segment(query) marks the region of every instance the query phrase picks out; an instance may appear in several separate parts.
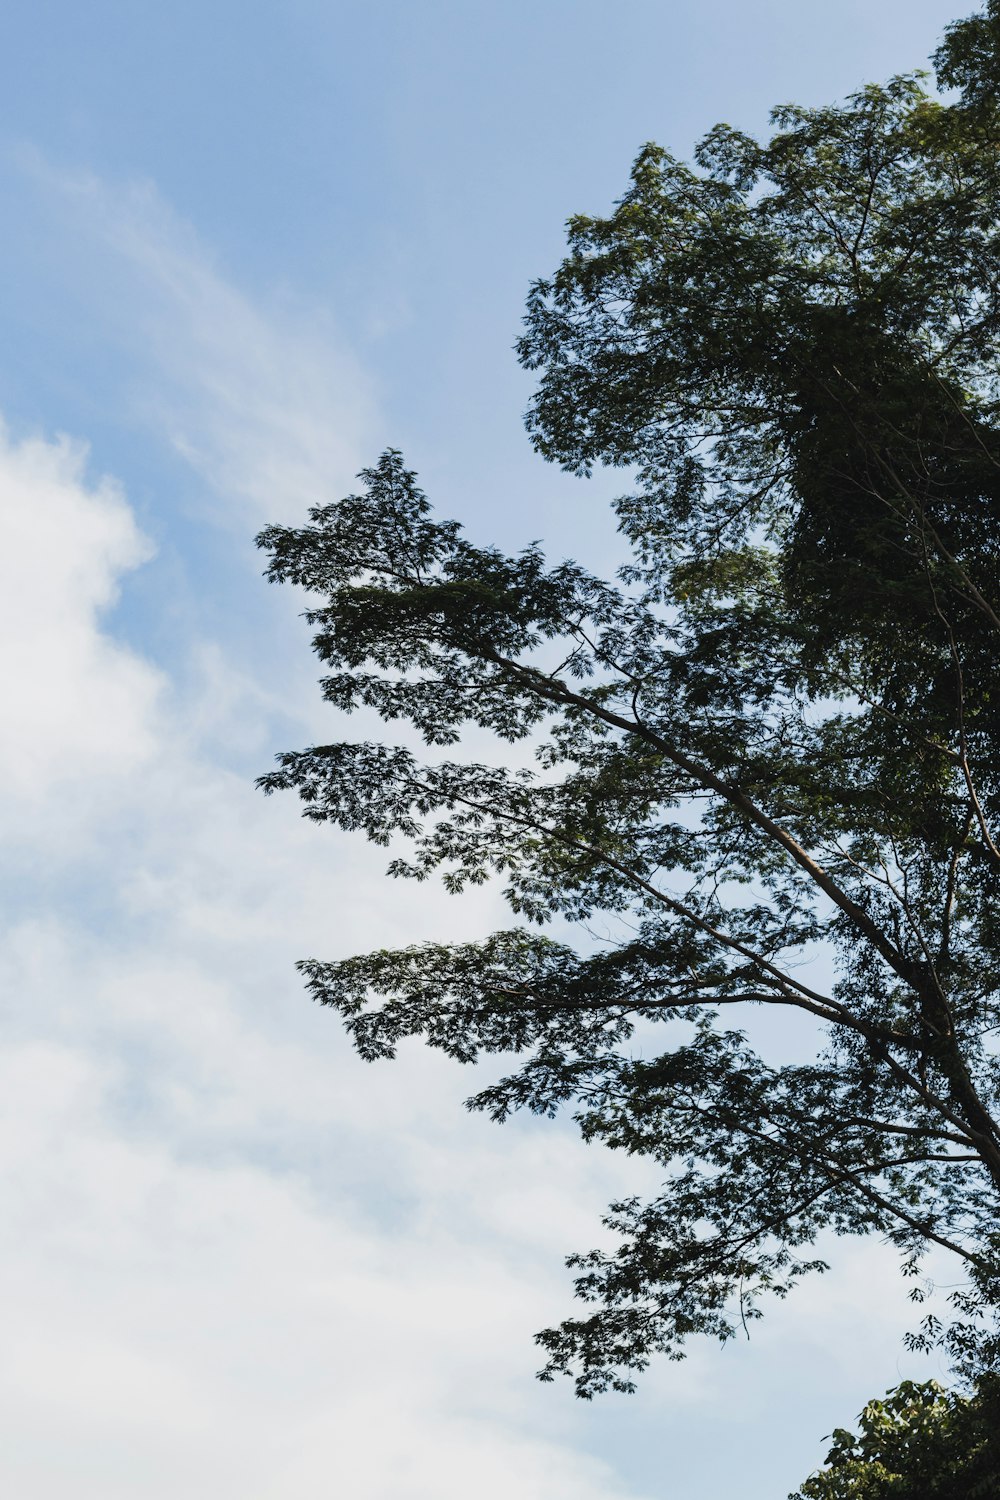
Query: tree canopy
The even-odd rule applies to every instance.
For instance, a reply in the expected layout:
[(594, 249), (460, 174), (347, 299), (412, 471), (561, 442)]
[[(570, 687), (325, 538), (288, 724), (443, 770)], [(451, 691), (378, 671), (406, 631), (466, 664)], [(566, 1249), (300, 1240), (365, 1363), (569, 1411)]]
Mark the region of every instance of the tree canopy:
[(823, 1470), (810, 1478), (790, 1500), (992, 1500), (1000, 1491), (1000, 1391), (994, 1379), (980, 1382), (979, 1389), (969, 1396), (946, 1391), (935, 1382), (904, 1382), (882, 1400), (870, 1401), (861, 1414), (858, 1435), (838, 1428)]
[[(463, 1062), (510, 1054), (513, 1070), (469, 1100), (495, 1117), (571, 1109), (585, 1138), (650, 1158), (664, 1169), (662, 1191), (610, 1205), (611, 1245), (571, 1256), (583, 1312), (540, 1334), (548, 1376), (571, 1373), (581, 1395), (626, 1388), (655, 1352), (676, 1356), (695, 1332), (726, 1338), (823, 1261), (814, 1244), (822, 1231), (877, 1235), (895, 1244), (910, 1275), (932, 1244), (953, 1252), (965, 1273), (947, 1329), (928, 1319), (915, 1341), (944, 1338), (961, 1367), (997, 1359), (994, 1313), (1000, 1304), (1000, 1100), (995, 1039), (1000, 1022), (1000, 698), (996, 686), (1000, 528), (1000, 113), (1000, 0), (949, 30), (936, 61), (945, 102), (912, 76), (869, 87), (835, 108), (780, 108), (766, 143), (720, 125), (698, 147), (691, 167), (648, 145), (614, 213), (570, 222), (567, 260), (531, 292), (520, 356), (539, 378), (528, 426), (540, 453), (572, 469), (622, 465), (632, 488), (615, 508), (632, 559), (613, 581), (530, 547), (510, 557), (435, 516), (398, 451), (363, 472), (360, 493), (311, 511), (309, 525), (265, 529), (270, 579), (306, 588), (326, 701), (344, 713), (363, 705), (453, 756), (424, 759), (405, 743), (339, 741), (284, 754), (261, 786), (298, 792), (305, 816), (394, 845), (393, 876), (442, 876), (449, 891), (498, 877), (519, 924), (480, 943), (431, 945), (300, 964), (313, 997), (338, 1011), (362, 1058), (388, 1058), (411, 1035)], [(761, 1006), (812, 1017), (820, 1040), (809, 1064), (772, 1065), (739, 1028), (739, 1016)], [(467, 730), (492, 731), (498, 754), (480, 762), (459, 753)], [(521, 740), (536, 751), (534, 770), (503, 747)]]

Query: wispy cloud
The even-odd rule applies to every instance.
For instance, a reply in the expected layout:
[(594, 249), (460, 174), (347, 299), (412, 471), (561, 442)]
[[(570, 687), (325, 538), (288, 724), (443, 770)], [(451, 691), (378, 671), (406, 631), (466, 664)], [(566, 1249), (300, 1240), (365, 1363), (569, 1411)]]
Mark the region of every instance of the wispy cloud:
[(88, 273), (93, 279), (85, 294), (100, 303), (108, 335), (124, 346), (134, 366), (132, 397), (138, 415), (170, 439), (177, 451), (203, 475), (227, 510), (237, 506), (240, 524), (302, 514), (306, 506), (339, 495), (368, 458), (376, 407), (372, 380), (338, 332), (328, 309), (303, 306), (280, 294), (252, 297), (225, 274), (193, 228), (174, 212), (150, 181), (113, 185), (91, 173), (60, 171), (36, 152), (21, 151), (18, 165), (62, 220), (73, 247), (89, 242)]

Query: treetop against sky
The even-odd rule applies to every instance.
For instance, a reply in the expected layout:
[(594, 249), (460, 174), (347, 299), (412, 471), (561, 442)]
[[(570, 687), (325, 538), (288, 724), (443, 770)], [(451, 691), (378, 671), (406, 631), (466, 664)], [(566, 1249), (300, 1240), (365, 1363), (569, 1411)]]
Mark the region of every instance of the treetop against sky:
[[(855, 322), (830, 310), (851, 279), (794, 193), (812, 117), (786, 116), (787, 155), (753, 156), (775, 101), (822, 108), (865, 84), (923, 67), (955, 12), (945, 3), (677, 5), (625, 0), (612, 27), (598, 3), (259, 6), (42, 2), (4, 17), (1, 172), (10, 207), (3, 241), (0, 477), (6, 517), (5, 819), (19, 874), (5, 883), (4, 1187), (13, 1229), (0, 1254), (10, 1298), (3, 1483), (13, 1494), (101, 1496), (327, 1494), (330, 1479), (364, 1499), (494, 1493), (594, 1498), (784, 1494), (822, 1461), (828, 1431), (901, 1376), (947, 1373), (900, 1347), (916, 1318), (882, 1234), (976, 1238), (975, 1163), (953, 1106), (928, 977), (891, 968), (947, 938), (946, 988), (970, 1037), (989, 880), (991, 709), (986, 699), (988, 546), (963, 499), (988, 492), (991, 418), (969, 343), (934, 382), (903, 356), (941, 335), (947, 296), (974, 298), (992, 252), (970, 216), (931, 264), (929, 226), (976, 177), (931, 108), (922, 145), (905, 89), (884, 102), (896, 167), (921, 203), (864, 242), (872, 285), (907, 235), (915, 263), (887, 343), (872, 306)], [(809, 1139), (796, 1188), (846, 1169), (887, 1198), (878, 1206), (847, 1178), (824, 1198), (859, 1237), (745, 1255), (748, 1275), (792, 1276), (796, 1257), (831, 1261), (728, 1345), (689, 1340), (684, 1364), (654, 1359), (631, 1402), (573, 1403), (571, 1384), (533, 1385), (532, 1332), (550, 1324), (556, 1365), (581, 1351), (562, 1254), (615, 1243), (596, 1222), (608, 1201), (649, 1255), (622, 1261), (620, 1285), (650, 1285), (692, 1250), (654, 1221), (668, 1145), (726, 1153), (726, 1110), (772, 1121), (709, 1207), (731, 1243), (762, 1179), (775, 1200), (796, 1169), (774, 1143), (781, 1130)], [(385, 471), (436, 580), (341, 579), (326, 623), (330, 703), (318, 697), (295, 591), (262, 587), (252, 535), (271, 522), (276, 542), (355, 489), (360, 563), (380, 553)], [(375, 775), (436, 841), (414, 855), (317, 830), (250, 786), (275, 747), (379, 739), (379, 705), (461, 734), (471, 699), (474, 738), (427, 749), (400, 717), (388, 729), (411, 760), (344, 755), (339, 803), (326, 780), (312, 807), (365, 822)], [(927, 577), (896, 546), (904, 519), (866, 510), (865, 486), (885, 497), (885, 456), (934, 529), (930, 576), (963, 653), (966, 743), (955, 737), (954, 660), (928, 612)], [(327, 1010), (305, 1004), (292, 961), (312, 952), (316, 994), (337, 993), (361, 1050), (383, 1051), (425, 1024), (452, 1051), (530, 1041), (527, 1074), (487, 1058), (475, 1074), (410, 1043), (390, 1066), (363, 1069)], [(809, 880), (725, 794), (736, 790), (810, 855), (837, 824), (828, 875), (887, 938), (876, 958)], [(878, 836), (921, 850), (899, 926), (858, 842), (876, 803)], [(684, 469), (666, 441), (609, 472), (601, 457), (667, 419), (730, 425)], [(658, 320), (690, 253), (718, 323), (700, 345), (693, 302), (677, 344), (657, 343)], [(645, 300), (616, 347), (590, 315), (626, 270)], [(534, 372), (512, 355), (530, 284), (566, 259), (565, 221), (581, 213), (559, 285), (534, 299)], [(454, 855), (455, 901), (436, 882), (384, 884), (384, 862)], [(567, 1116), (493, 1126), (488, 1114), (550, 1101), (580, 1089), (587, 1144)], [(635, 742), (620, 673), (653, 663), (660, 686), (637, 705), (663, 743)], [(707, 1249), (690, 1321), (725, 1320), (726, 1273)], [(692, 146), (724, 118), (705, 195), (680, 208)], [(595, 464), (589, 482), (538, 460), (520, 422), (536, 389), (535, 439)], [(838, 998), (823, 967), (786, 968), (821, 935), (852, 955)], [(939, 882), (971, 807), (964, 766), (978, 795), (946, 923)], [(830, 1000), (844, 1007), (838, 1062), (807, 1050)], [(734, 344), (732, 310), (766, 264), (768, 292)], [(663, 900), (727, 909), (725, 944)], [(531, 852), (505, 835), (511, 813), (560, 831)], [(663, 421), (624, 375), (656, 357)], [(740, 472), (766, 450), (787, 469), (759, 496)], [(752, 981), (767, 998), (748, 1026), (763, 1055), (731, 1038)], [(694, 545), (672, 556), (648, 523), (669, 511)], [(470, 760), (493, 767), (482, 820), (468, 804)], [(518, 913), (477, 873), (508, 857)], [(874, 404), (837, 376), (847, 354), (884, 393)], [(849, 159), (860, 106), (823, 117)], [(511, 776), (546, 736), (551, 758), (538, 785)], [(738, 176), (787, 172), (770, 209)], [(838, 475), (840, 449), (861, 420), (866, 461)], [(608, 1322), (596, 1324), (589, 1370), (611, 1369)], [(694, 972), (722, 1021), (693, 1026)], [(707, 500), (727, 487), (726, 534), (711, 538)], [(369, 704), (344, 728), (339, 712), (367, 672)], [(814, 1128), (834, 1074), (836, 1139)], [(450, 801), (441, 834), (411, 798)], [(892, 594), (891, 614), (865, 607), (872, 575)], [(644, 253), (669, 218), (676, 259)], [(712, 896), (711, 838), (733, 849)], [(368, 647), (399, 663), (384, 674), (354, 658)], [(492, 763), (495, 728), (526, 734)], [(391, 1005), (375, 1014), (359, 998), (381, 984)], [(513, 981), (532, 985), (534, 1010), (510, 1002)], [(682, 1089), (693, 1113), (660, 1129)], [(614, 1267), (578, 1269), (603, 1293)], [(569, 909), (537, 926), (554, 890)], [(927, 1269), (956, 1282), (942, 1248)], [(721, 240), (696, 232), (709, 208)]]

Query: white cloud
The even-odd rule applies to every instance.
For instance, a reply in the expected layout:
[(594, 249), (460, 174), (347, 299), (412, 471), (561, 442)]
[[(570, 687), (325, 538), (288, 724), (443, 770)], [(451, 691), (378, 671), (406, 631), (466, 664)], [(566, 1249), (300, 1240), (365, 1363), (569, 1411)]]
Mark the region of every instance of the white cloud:
[[(212, 718), (113, 640), (101, 623), (122, 572), (148, 556), (119, 490), (85, 482), (83, 450), (38, 439), (2, 449), (0, 470), (16, 503), (17, 557), (7, 629), (31, 623), (31, 654), (7, 658), (22, 747), (11, 734), (8, 789), (87, 805), (70, 848), (59, 816), (33, 818), (34, 857), (17, 894), (32, 914), (8, 920), (0, 961), (4, 1042), (0, 1055), (0, 1273), (7, 1305), (0, 1362), (1, 1488), (21, 1500), (101, 1497), (239, 1494), (249, 1500), (345, 1493), (358, 1500), (444, 1500), (518, 1492), (528, 1500), (610, 1500), (627, 1492), (607, 1467), (575, 1449), (565, 1398), (536, 1403), (530, 1335), (560, 1291), (559, 1250), (606, 1197), (599, 1160), (566, 1135), (499, 1134), (458, 1109), (464, 1078), (416, 1049), (394, 1067), (368, 1071), (351, 1056), (331, 1017), (308, 1007), (290, 964), (313, 941), (333, 951), (453, 928), (460, 909), (427, 892), (387, 910), (379, 855), (356, 849), (349, 866), (286, 805), (267, 803), (211, 758)], [(269, 700), (253, 690), (223, 710), (257, 733)], [(68, 861), (87, 870), (87, 905), (78, 912), (59, 885)], [(30, 743), (49, 716), (58, 753), (34, 755)], [(460, 914), (467, 931), (488, 917), (489, 896)], [(559, 1183), (525, 1189), (555, 1166)], [(201, 684), (211, 694), (219, 662)]]
[(35, 437), (14, 443), (0, 427), (0, 513), (3, 517), (4, 547), (0, 556), (0, 673), (5, 684), (0, 729), (0, 776), (14, 801), (52, 795), (58, 787), (102, 774), (127, 772), (150, 755), (154, 741), (152, 721), (161, 681), (154, 669), (100, 630), (100, 616), (114, 603), (121, 574), (145, 561), (151, 554), (117, 485), (105, 478), (89, 486), (85, 478), (86, 448), (64, 439), (51, 444)]
[(490, 1411), (511, 1365), (507, 1320), (523, 1318), (524, 1291), (497, 1254), (463, 1255), (440, 1234), (398, 1241), (366, 1235), (312, 1196), (299, 1179), (231, 1160), (208, 1164), (178, 1157), (163, 1141), (120, 1128), (107, 1104), (115, 1069), (66, 1048), (37, 1044), (14, 1049), (0, 1064), (6, 1203), (3, 1277), (11, 1293), (0, 1374), (3, 1410), (13, 1439), (3, 1463), (5, 1492), (25, 1497), (56, 1495), (71, 1454), (74, 1496), (165, 1496), (223, 1493), (252, 1497), (328, 1495), (331, 1488), (367, 1500), (507, 1495), (513, 1480), (526, 1499), (598, 1500), (621, 1492), (598, 1466)]

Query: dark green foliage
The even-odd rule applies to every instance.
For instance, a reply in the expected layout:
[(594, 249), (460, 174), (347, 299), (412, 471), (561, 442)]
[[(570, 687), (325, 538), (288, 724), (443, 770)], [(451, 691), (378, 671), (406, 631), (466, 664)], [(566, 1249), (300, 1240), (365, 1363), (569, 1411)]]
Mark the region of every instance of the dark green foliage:
[[(470, 1101), (501, 1120), (513, 1110), (572, 1110), (584, 1134), (662, 1165), (662, 1193), (611, 1205), (612, 1246), (573, 1258), (587, 1313), (540, 1335), (551, 1372), (573, 1372), (580, 1395), (625, 1388), (656, 1350), (676, 1356), (691, 1332), (727, 1338), (820, 1261), (812, 1248), (821, 1230), (888, 1238), (911, 1273), (929, 1244), (950, 1248), (964, 1269), (950, 1329), (928, 1322), (916, 1342), (944, 1337), (961, 1367), (998, 1357), (992, 1318), (1000, 1299), (1000, 1095), (995, 1038), (1000, 1024), (1000, 728), (996, 674), (1000, 524), (1000, 135), (992, 93), (980, 87), (1000, 15), (998, 5), (946, 38), (940, 64), (965, 93), (946, 107), (903, 78), (827, 110), (782, 109), (765, 146), (721, 126), (701, 145), (694, 170), (650, 146), (639, 157), (630, 189), (610, 219), (573, 221), (567, 262), (532, 294), (521, 355), (541, 381), (529, 423), (541, 452), (581, 471), (598, 462), (633, 466), (637, 487), (617, 508), (634, 559), (613, 584), (570, 562), (550, 567), (536, 547), (509, 558), (436, 518), (395, 451), (365, 472), (363, 493), (313, 511), (310, 526), (265, 530), (271, 578), (307, 588), (327, 700), (345, 713), (361, 704), (414, 727), (429, 746), (459, 746), (470, 729), (536, 749), (536, 770), (501, 745), (490, 762), (423, 760), (403, 745), (335, 743), (284, 755), (263, 788), (297, 790), (309, 818), (406, 844), (390, 872), (421, 879), (439, 871), (451, 891), (499, 876), (522, 926), (478, 944), (425, 947), (302, 966), (315, 999), (339, 1011), (362, 1057), (385, 1058), (412, 1035), (462, 1061), (507, 1053), (515, 1070)], [(804, 1012), (821, 1035), (810, 1066), (772, 1066), (720, 1019), (762, 1006)], [(569, 946), (543, 930), (555, 920), (600, 925), (608, 940)], [(832, 979), (813, 978), (806, 960), (820, 952)]]
[(947, 1392), (934, 1382), (901, 1384), (883, 1400), (870, 1402), (861, 1414), (859, 1435), (838, 1428), (823, 1471), (809, 1479), (791, 1500), (995, 1500), (1000, 1494), (1000, 1388), (995, 1379), (984, 1380), (970, 1398)]

